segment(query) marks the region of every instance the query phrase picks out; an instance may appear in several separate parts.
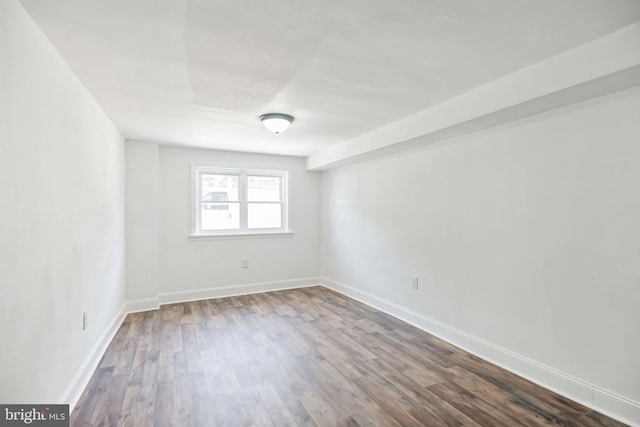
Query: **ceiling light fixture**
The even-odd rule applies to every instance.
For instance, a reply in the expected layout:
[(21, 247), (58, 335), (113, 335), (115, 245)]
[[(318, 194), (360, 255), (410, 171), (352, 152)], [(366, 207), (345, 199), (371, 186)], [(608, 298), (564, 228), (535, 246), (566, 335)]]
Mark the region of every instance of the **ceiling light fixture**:
[(268, 113), (260, 116), (260, 120), (261, 120), (266, 129), (274, 133), (281, 133), (287, 130), (295, 119), (291, 116), (286, 114), (276, 113)]

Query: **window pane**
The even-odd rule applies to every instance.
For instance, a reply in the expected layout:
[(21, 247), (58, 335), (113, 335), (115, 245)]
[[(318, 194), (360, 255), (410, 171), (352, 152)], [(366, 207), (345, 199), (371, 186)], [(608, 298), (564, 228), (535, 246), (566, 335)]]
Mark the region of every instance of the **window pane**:
[(235, 201), (239, 201), (239, 176), (235, 175), (211, 174), (201, 174), (201, 197), (203, 202), (212, 202)]
[(280, 188), (281, 190), (281, 177), (273, 176), (248, 176), (248, 201), (281, 201)]
[(282, 226), (281, 209), (281, 203), (248, 203), (248, 228), (252, 229), (263, 228), (279, 228)]
[(240, 229), (239, 203), (209, 203), (203, 202), (201, 208), (201, 229), (204, 231)]

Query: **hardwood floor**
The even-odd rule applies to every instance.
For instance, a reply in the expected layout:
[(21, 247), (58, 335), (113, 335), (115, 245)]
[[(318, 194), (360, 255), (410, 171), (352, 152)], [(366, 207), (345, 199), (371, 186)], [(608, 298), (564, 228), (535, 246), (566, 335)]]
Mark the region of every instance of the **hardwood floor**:
[(624, 426), (617, 422), (471, 355), (395, 318), (322, 287), (300, 289), (168, 305), (157, 310), (129, 315), (114, 338), (71, 416), (72, 426), (338, 426), (523, 426), (548, 425), (575, 426)]

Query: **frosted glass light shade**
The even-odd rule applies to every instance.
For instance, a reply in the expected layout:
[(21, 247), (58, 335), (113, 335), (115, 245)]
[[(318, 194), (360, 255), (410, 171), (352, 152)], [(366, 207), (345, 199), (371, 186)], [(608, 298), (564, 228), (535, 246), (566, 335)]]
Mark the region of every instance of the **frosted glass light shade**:
[(287, 130), (290, 126), (294, 119), (292, 116), (286, 114), (276, 113), (270, 113), (259, 116), (261, 120), (266, 129), (274, 133), (281, 133)]

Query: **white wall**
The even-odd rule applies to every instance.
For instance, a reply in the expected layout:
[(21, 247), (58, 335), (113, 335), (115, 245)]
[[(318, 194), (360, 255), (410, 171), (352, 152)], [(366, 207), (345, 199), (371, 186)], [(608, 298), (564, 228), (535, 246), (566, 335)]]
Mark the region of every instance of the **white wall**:
[[(505, 365), (521, 363), (525, 374), (620, 417), (640, 422), (640, 194), (640, 88), (635, 88), (553, 111), (428, 148), (349, 166), (322, 173), (322, 273), (328, 285), (433, 329), (486, 356), (493, 352)], [(408, 283), (412, 274), (420, 276), (420, 290), (412, 290)]]
[[(304, 158), (172, 147), (127, 141), (127, 195), (128, 229), (136, 234), (128, 236), (128, 248), (137, 247), (127, 255), (128, 273), (128, 295), (140, 301), (131, 301), (138, 308), (152, 308), (151, 299), (157, 298), (160, 303), (260, 291), (313, 284), (317, 284), (320, 272), (319, 239), (319, 173), (306, 171)], [(291, 171), (292, 236), (243, 238), (188, 238), (191, 231), (191, 162), (203, 162), (228, 167), (287, 169)], [(151, 176), (157, 173), (158, 202), (149, 201), (154, 191)], [(154, 251), (158, 254), (157, 273), (153, 273), (151, 268)], [(152, 280), (145, 277), (158, 277), (157, 287), (147, 286)], [(249, 259), (249, 268), (241, 269), (242, 258)], [(156, 244), (153, 227), (156, 216), (158, 219)], [(139, 228), (146, 214), (151, 223)], [(151, 164), (158, 160), (157, 172)], [(145, 241), (133, 243), (137, 238)]]
[[(16, 0), (3, 0), (0, 4), (0, 53), (2, 74), (0, 84), (0, 341), (0, 403), (52, 403), (69, 400), (74, 381), (113, 322), (124, 302), (124, 142), (119, 133)], [(85, 309), (89, 312), (89, 328), (82, 332), (82, 314)]]
[(159, 144), (126, 141), (126, 265), (127, 301), (131, 302), (151, 299), (151, 306), (156, 305), (158, 286), (158, 264), (159, 208), (158, 204), (159, 188)]
[[(475, 338), (480, 354), (489, 347), (548, 370), (550, 377), (564, 375), (575, 384), (578, 400), (585, 400), (579, 387), (590, 386), (593, 394), (627, 401), (631, 410), (621, 415), (638, 423), (633, 407), (640, 405), (640, 309), (640, 189), (640, 120), (640, 89), (636, 88), (520, 121), (445, 144), (324, 173), (322, 205), (322, 271), (329, 285), (400, 314), (425, 319), (456, 337)], [(67, 402), (80, 375), (117, 321), (125, 298), (124, 145), (117, 130), (15, 0), (0, 1), (0, 315), (0, 402)], [(159, 301), (203, 297), (312, 283), (320, 272), (319, 175), (304, 170), (304, 159), (179, 148), (129, 142), (127, 166), (127, 299)], [(194, 161), (255, 168), (286, 168), (292, 170), (293, 237), (190, 240), (190, 163)], [(409, 275), (420, 275), (420, 290), (410, 290)], [(89, 311), (89, 329), (81, 331), (82, 311)], [(249, 258), (250, 269), (240, 269), (240, 259)]]
[(353, 138), (330, 146), (309, 156), (308, 167), (314, 170), (326, 169), (401, 152), (473, 133), (503, 124), (607, 94), (640, 85), (640, 20), (614, 32), (528, 66), (457, 96)]

